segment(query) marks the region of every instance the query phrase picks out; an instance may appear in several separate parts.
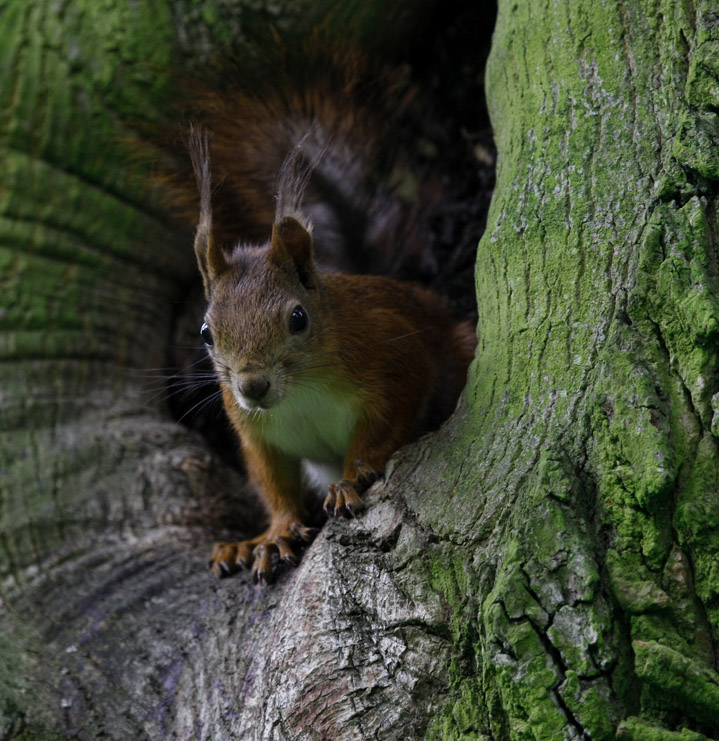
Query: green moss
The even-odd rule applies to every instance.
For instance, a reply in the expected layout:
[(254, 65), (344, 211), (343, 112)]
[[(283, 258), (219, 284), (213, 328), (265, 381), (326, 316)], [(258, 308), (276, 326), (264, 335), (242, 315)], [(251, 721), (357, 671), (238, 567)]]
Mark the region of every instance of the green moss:
[(693, 648), (688, 641), (684, 639), (677, 629), (671, 609), (667, 609), (665, 614), (657, 614), (653, 612), (648, 614), (636, 614), (631, 617), (631, 625), (632, 635), (641, 637), (642, 641), (654, 641), (666, 645), (670, 644), (676, 650), (687, 656), (692, 656)]
[(716, 156), (716, 142), (719, 138), (719, 115), (713, 112), (692, 112), (681, 117), (678, 135), (674, 143), (673, 154), (682, 164), (698, 173), (703, 177), (713, 180), (719, 180), (719, 167)]
[[(541, 651), (555, 650), (564, 665), (564, 681), (544, 691), (557, 692), (592, 735), (611, 737), (617, 699), (586, 680), (595, 654), (616, 658), (612, 671), (623, 702), (630, 708), (638, 702), (629, 649), (606, 628), (612, 609), (585, 613), (567, 599), (568, 573), (577, 562), (588, 574), (607, 548), (606, 575), (617, 613), (623, 613), (633, 637), (679, 648), (702, 667), (711, 626), (716, 626), (717, 579), (715, 525), (718, 452), (702, 439), (712, 422), (717, 429), (719, 294), (716, 271), (716, 195), (703, 178), (716, 178), (716, 58), (715, 5), (664, 1), (657, 4), (501, 3), (488, 74), (491, 113), (499, 151), (497, 189), (476, 268), (481, 344), (473, 386), (475, 434), (491, 437), (495, 428), (522, 440), (524, 451), (513, 451), (511, 442), (485, 447), (493, 467), (522, 471), (523, 481), (511, 491), (512, 537), (500, 548), (498, 575), (481, 611), (487, 637), (495, 636), (501, 646), (489, 654), (511, 726), (532, 735), (536, 726), (528, 719), (537, 700), (520, 687), (530, 681), (520, 669)], [(578, 421), (562, 398), (588, 378), (592, 429), (587, 470), (596, 484), (602, 539), (581, 533), (590, 513), (575, 468), (562, 465), (560, 451), (546, 452), (545, 441), (556, 439), (555, 420)], [(690, 583), (685, 590), (676, 548), (691, 565), (699, 563), (696, 596)], [(602, 585), (594, 575), (583, 599), (600, 605)], [(656, 688), (645, 679), (645, 700)], [(648, 714), (659, 717), (662, 709), (646, 706)], [(524, 457), (529, 448), (536, 452), (530, 464)]]
[[(687, 74), (687, 83), (686, 90), (687, 100), (692, 104), (702, 108), (719, 107), (719, 65), (716, 61), (719, 57), (719, 41), (710, 23), (700, 23), (697, 30), (697, 44), (691, 57)], [(705, 19), (714, 10), (710, 2), (705, 1), (698, 3), (699, 11), (699, 17)]]
[(635, 653), (635, 664), (637, 675), (661, 694), (661, 704), (676, 708), (701, 722), (715, 725), (719, 716), (719, 674), (700, 663), (693, 661), (672, 648), (655, 641), (634, 641), (632, 645)]
[(466, 571), (466, 567), (461, 558), (456, 557), (447, 561), (444, 556), (432, 560), (430, 582), (433, 589), (440, 593), (447, 604), (450, 611), (450, 626), (454, 641), (460, 641), (466, 632), (465, 612), (468, 608), (469, 596), (469, 577)]
[(643, 613), (649, 611), (660, 611), (666, 609), (669, 604), (669, 596), (658, 586), (652, 573), (648, 570), (640, 556), (636, 551), (626, 550), (621, 553), (614, 549), (610, 549), (606, 555), (606, 563), (614, 596), (621, 608), (631, 614)]
[(482, 738), (485, 733), (489, 734), (488, 712), (483, 694), (482, 680), (477, 674), (478, 663), (477, 658), (480, 652), (475, 613), (470, 587), (472, 583), (467, 564), (459, 557), (447, 559), (445, 554), (434, 558), (430, 567), (430, 581), (432, 589), (440, 593), (447, 606), (450, 629), (455, 648), (450, 666), (451, 700), (430, 726), (427, 732), (427, 738), (448, 739)]
[(572, 670), (567, 670), (565, 681), (561, 688), (562, 697), (575, 717), (581, 718), (584, 726), (596, 741), (608, 741), (615, 738), (615, 724), (611, 715), (606, 711), (612, 700), (600, 693), (596, 687), (589, 685)]
[(655, 209), (643, 238), (638, 285), (631, 302), (631, 313), (641, 323), (650, 317), (652, 328), (658, 328), (671, 359), (691, 397), (693, 406), (707, 426), (711, 421), (711, 397), (719, 381), (716, 340), (719, 335), (719, 284), (710, 267), (711, 229), (703, 200), (695, 196), (679, 208), (669, 203)]
[(565, 665), (572, 668), (567, 672), (574, 672), (586, 679), (596, 677), (604, 671), (613, 647), (609, 641), (611, 620), (602, 602), (598, 600), (595, 604), (579, 604), (561, 607), (554, 616), (552, 624), (546, 634), (552, 645), (560, 654)]
[[(558, 705), (558, 698), (564, 698), (565, 689), (576, 692), (573, 697), (578, 719), (585, 727), (601, 736), (603, 726), (611, 725), (614, 715), (605, 684), (600, 679), (597, 689), (588, 678), (580, 692), (566, 684), (565, 670), (590, 677), (599, 675), (606, 668), (602, 662), (613, 654), (605, 636), (610, 628), (609, 616), (602, 610), (601, 602), (557, 606), (549, 628), (550, 617), (528, 581), (538, 562), (516, 543), (512, 559), (498, 576), (492, 593), (484, 603), (482, 613), (485, 633), (496, 637), (502, 646), (491, 650), (492, 678), (499, 688), (503, 706), (513, 729), (526, 724), (536, 738), (552, 738), (572, 722)], [(557, 556), (566, 552), (567, 542), (554, 555), (553, 578), (540, 569), (532, 581), (534, 588), (545, 594), (547, 599), (561, 599), (562, 594), (573, 594), (572, 577), (583, 583), (581, 560), (575, 560), (576, 572), (571, 566), (565, 569), (557, 563)], [(590, 595), (593, 588), (590, 570), (586, 596)], [(537, 541), (527, 540), (530, 554)], [(582, 551), (573, 549), (575, 559)], [(556, 661), (555, 656), (561, 656), (561, 666)], [(541, 550), (537, 555), (541, 564)]]
[(719, 549), (719, 446), (714, 436), (706, 434), (699, 444), (695, 461), (685, 486), (679, 495), (673, 520), (681, 545), (691, 554), (694, 573), (694, 587), (705, 608), (716, 635), (719, 630), (719, 565), (716, 560)]
[(459, 698), (448, 708), (444, 714), (434, 719), (427, 731), (426, 738), (441, 741), (488, 741), (492, 736), (482, 730), (483, 726), (477, 723), (484, 714), (485, 699), (482, 694), (479, 682), (465, 682), (459, 685), (458, 692)]
[[(434, 584), (452, 605), (451, 625), (457, 653), (465, 655), (465, 662), (454, 662), (451, 669), (454, 684), (451, 702), (436, 726), (446, 738), (458, 738), (471, 727), (512, 738), (555, 738), (577, 721), (601, 736), (605, 726), (615, 723), (608, 686), (603, 675), (612, 661), (613, 641), (610, 614), (596, 593), (600, 582), (598, 568), (592, 553), (590, 532), (581, 524), (582, 492), (571, 475), (571, 462), (564, 456), (545, 451), (527, 481), (527, 496), (511, 514), (519, 537), (502, 543), (502, 569), (493, 577), (491, 592), (483, 599), (479, 615), (479, 626), (469, 627), (476, 620), (470, 608), (477, 596), (462, 593), (459, 585), (472, 571), (439, 560), (433, 572)], [(572, 720), (561, 705), (565, 687), (565, 665), (583, 677), (580, 691), (574, 686), (574, 704), (579, 715)], [(481, 665), (481, 681), (475, 673)], [(492, 636), (490, 643), (480, 637)]]
[[(620, 517), (622, 508), (627, 507), (644, 510), (654, 514), (666, 507), (669, 495), (677, 475), (677, 462), (669, 424), (667, 404), (657, 393), (659, 381), (649, 364), (641, 364), (641, 352), (632, 339), (631, 346), (624, 351), (615, 346), (602, 361), (606, 363), (606, 379), (624, 379), (620, 386), (613, 380), (602, 397), (601, 406), (595, 413), (595, 436), (602, 459), (602, 480), (610, 517), (616, 511)], [(624, 342), (624, 330), (619, 329), (616, 343)]]
[(685, 729), (675, 732), (661, 727), (654, 724), (649, 720), (637, 717), (631, 717), (623, 721), (618, 728), (616, 738), (622, 741), (709, 741), (706, 737), (698, 733)]

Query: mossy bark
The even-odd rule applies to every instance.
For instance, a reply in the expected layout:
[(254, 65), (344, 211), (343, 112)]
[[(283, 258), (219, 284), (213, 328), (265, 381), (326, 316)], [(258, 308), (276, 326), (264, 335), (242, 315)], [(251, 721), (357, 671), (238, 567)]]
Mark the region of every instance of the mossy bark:
[[(716, 12), (711, 2), (501, 2), (487, 82), (499, 157), (497, 186), (487, 231), (478, 250), (477, 281), (480, 345), (463, 404), (441, 432), (397, 455), (385, 485), (371, 492), (368, 511), (355, 521), (328, 523), (299, 565), (270, 589), (256, 590), (244, 577), (214, 582), (204, 569), (208, 543), (230, 514), (241, 528), (258, 516), (241, 480), (146, 394), (147, 369), (165, 366), (176, 302), (182, 301), (195, 272), (189, 235), (173, 232), (128, 153), (128, 139), (145, 156), (146, 145), (135, 135), (169, 108), (168, 68), (202, 63), (254, 21), (295, 27), (311, 3), (255, 4), (4, 0), (0, 10), (0, 736), (108, 738), (559, 738), (696, 739), (719, 736), (719, 456), (717, 181), (719, 177), (719, 35)], [(358, 38), (380, 50), (393, 31), (370, 17), (383, 4), (363, 3)], [(399, 4), (394, 32), (410, 37), (419, 5)], [(345, 24), (353, 3), (327, 3), (337, 24)]]
[[(455, 645), (465, 648), (465, 664), (454, 671), (455, 703), (435, 726), (437, 737), (454, 738), (476, 734), (494, 738), (694, 738), (719, 736), (717, 653), (719, 592), (719, 463), (717, 437), (719, 295), (718, 192), (719, 131), (717, 69), (719, 38), (715, 3), (578, 2), (532, 3), (502, 2), (488, 68), (488, 96), (498, 149), (497, 183), (487, 230), (478, 250), (477, 275), (480, 345), (462, 414), (434, 441), (422, 466), (405, 477), (409, 507), (435, 534), (465, 548), (463, 563), (439, 557), (437, 581), (456, 615)], [(446, 516), (449, 490), (454, 517)]]

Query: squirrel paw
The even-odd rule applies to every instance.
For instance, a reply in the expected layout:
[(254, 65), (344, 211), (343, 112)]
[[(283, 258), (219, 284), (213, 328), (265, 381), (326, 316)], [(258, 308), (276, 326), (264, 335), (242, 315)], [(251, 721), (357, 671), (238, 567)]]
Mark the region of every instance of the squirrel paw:
[(381, 478), (382, 474), (370, 468), (358, 458), (355, 462), (355, 467), (357, 474), (357, 480), (343, 479), (339, 482), (330, 484), (328, 494), (325, 499), (323, 505), (325, 513), (331, 517), (345, 516), (350, 517), (364, 509), (364, 504), (360, 496), (365, 491), (376, 481)]
[(215, 575), (220, 578), (230, 575), (238, 571), (240, 567), (251, 568), (254, 583), (269, 582), (274, 578), (277, 564), (280, 560), (297, 567), (299, 560), (290, 543), (310, 542), (317, 533), (317, 529), (304, 526), (298, 522), (294, 522), (289, 527), (283, 528), (280, 534), (269, 530), (254, 539), (232, 543), (218, 542), (214, 546), (209, 565)]
[(220, 542), (215, 543), (213, 547), (213, 551), (208, 565), (216, 576), (220, 578), (231, 575), (239, 570), (240, 566), (251, 558), (252, 549), (248, 541), (234, 543)]
[(350, 517), (363, 509), (364, 505), (359, 492), (365, 490), (356, 482), (345, 480), (339, 482), (330, 484), (328, 494), (324, 501), (323, 507), (325, 512), (328, 516), (334, 517), (345, 516)]

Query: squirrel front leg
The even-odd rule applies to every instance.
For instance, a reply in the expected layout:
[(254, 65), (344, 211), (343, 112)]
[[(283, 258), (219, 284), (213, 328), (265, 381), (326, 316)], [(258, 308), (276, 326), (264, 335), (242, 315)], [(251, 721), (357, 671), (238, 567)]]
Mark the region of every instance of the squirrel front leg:
[(397, 449), (407, 442), (409, 435), (408, 425), (397, 421), (394, 425), (372, 419), (363, 421), (358, 427), (345, 457), (342, 481), (331, 483), (323, 506), (327, 515), (336, 517), (344, 515), (351, 516), (362, 510), (364, 506), (361, 496), (375, 481), (383, 475), (389, 458)]
[(309, 542), (315, 531), (302, 523), (302, 487), (299, 460), (283, 454), (275, 448), (254, 440), (246, 434), (242, 436), (242, 449), (250, 477), (258, 486), (269, 510), (270, 524), (266, 531), (252, 539), (236, 542), (219, 542), (215, 544), (210, 562), (213, 572), (219, 577), (232, 573), (242, 566), (251, 567), (254, 583), (272, 580), (275, 556), (294, 566), (299, 561), (290, 544), (300, 541)]

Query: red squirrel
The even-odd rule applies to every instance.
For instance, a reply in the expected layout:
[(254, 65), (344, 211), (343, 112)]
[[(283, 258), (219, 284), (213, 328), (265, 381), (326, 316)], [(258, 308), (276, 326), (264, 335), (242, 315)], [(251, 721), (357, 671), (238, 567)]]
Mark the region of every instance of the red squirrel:
[[(251, 568), (255, 582), (272, 579), (278, 560), (297, 565), (294, 544), (311, 541), (314, 530), (306, 525), (307, 468), (332, 472), (324, 488), (324, 509), (328, 516), (352, 515), (363, 509), (362, 494), (384, 472), (390, 456), (401, 447), (438, 426), (452, 413), (463, 388), (477, 341), (470, 323), (456, 323), (441, 298), (425, 288), (384, 276), (321, 271), (316, 262), (312, 226), (303, 208), (307, 182), (334, 144), (315, 122), (283, 167), (270, 239), (263, 244), (238, 243), (227, 251), (219, 242), (213, 218), (213, 167), (208, 136), (194, 132), (190, 138), (190, 152), (200, 195), (200, 216), (195, 239), (195, 251), (204, 286), (207, 308), (201, 331), (219, 381), (225, 410), (238, 436), (249, 477), (260, 492), (269, 512), (269, 527), (254, 539), (216, 543), (209, 563), (218, 577), (244, 566)], [(321, 141), (301, 167), (303, 142)]]

